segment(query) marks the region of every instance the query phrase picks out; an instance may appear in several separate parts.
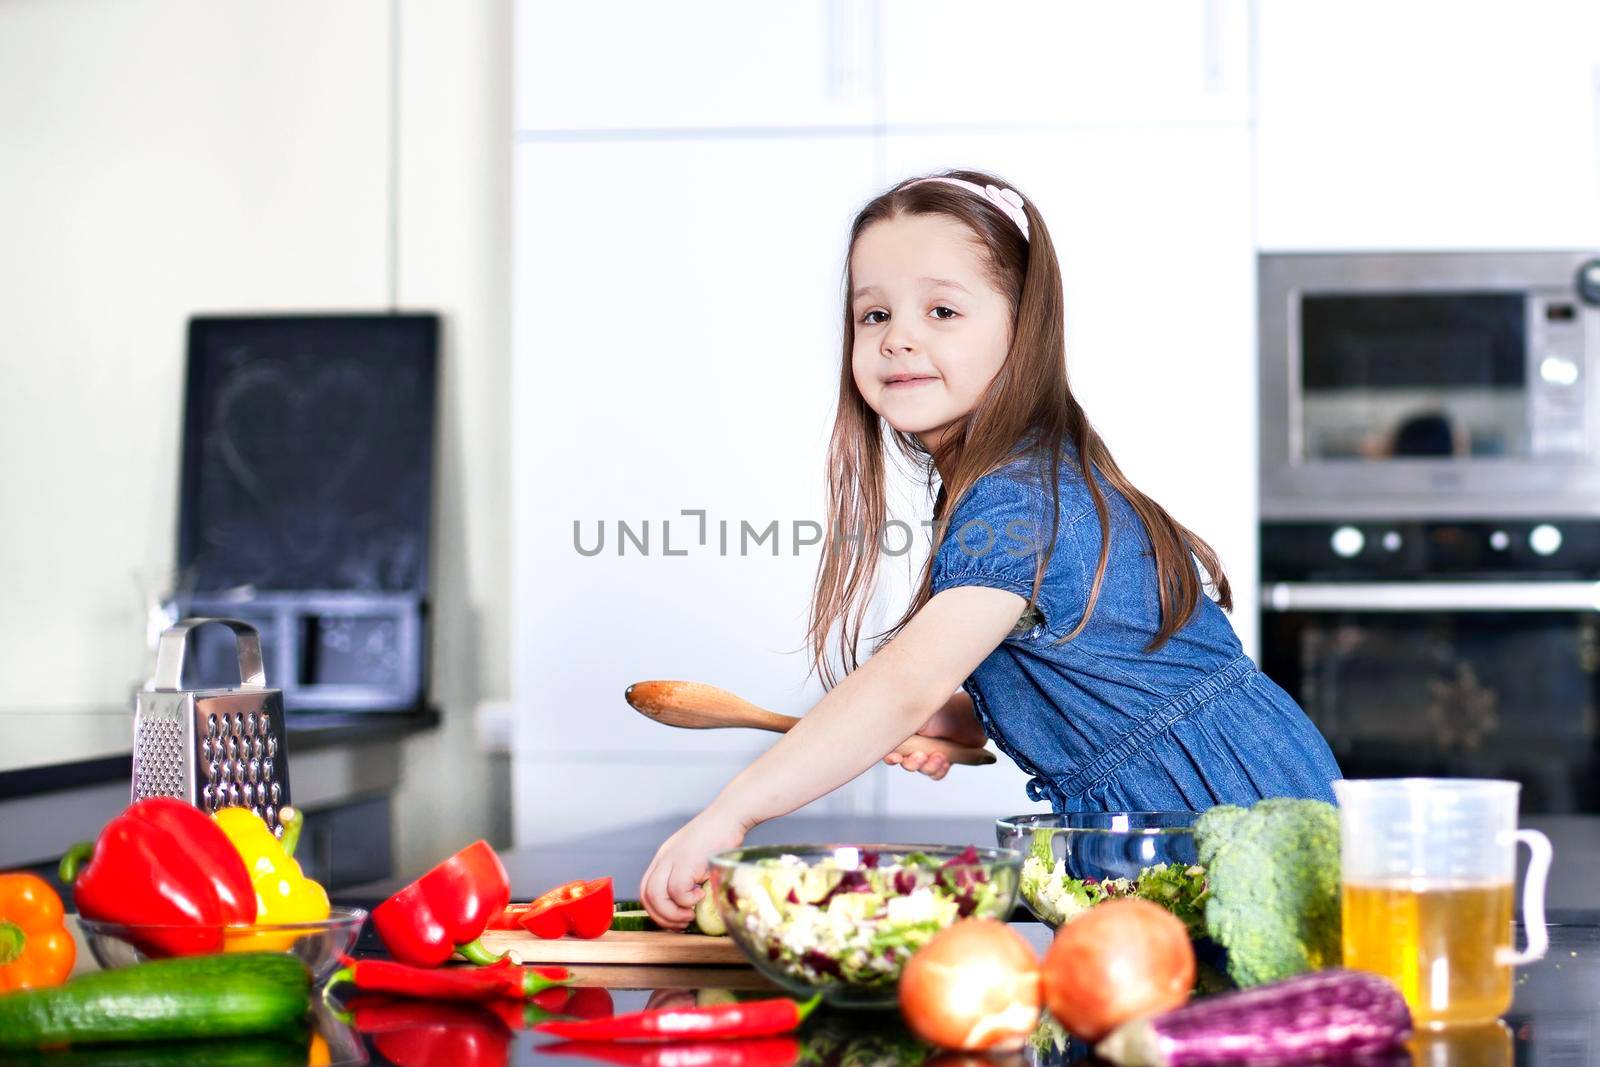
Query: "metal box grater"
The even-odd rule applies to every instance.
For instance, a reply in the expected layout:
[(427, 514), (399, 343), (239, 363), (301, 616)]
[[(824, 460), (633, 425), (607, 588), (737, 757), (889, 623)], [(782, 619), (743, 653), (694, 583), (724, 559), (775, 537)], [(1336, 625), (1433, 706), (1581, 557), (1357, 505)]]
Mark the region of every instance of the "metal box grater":
[[(290, 803), (282, 691), (266, 687), (259, 634), (249, 623), (223, 618), (190, 618), (164, 630), (158, 645), (154, 688), (137, 693), (134, 727), (132, 800), (164, 795), (183, 799), (210, 813), (228, 806), (245, 806), (259, 814), (279, 837), (283, 833), (279, 812)], [(210, 622), (230, 627), (236, 637), (241, 683), (237, 689), (183, 690), (181, 684), (188, 633)]]

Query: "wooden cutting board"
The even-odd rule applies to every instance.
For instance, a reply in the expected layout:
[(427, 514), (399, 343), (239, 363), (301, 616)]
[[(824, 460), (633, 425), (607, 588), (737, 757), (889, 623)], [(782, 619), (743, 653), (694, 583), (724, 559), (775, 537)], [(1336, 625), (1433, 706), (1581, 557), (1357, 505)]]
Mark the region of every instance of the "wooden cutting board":
[(541, 939), (525, 931), (489, 930), (482, 935), (483, 944), (492, 952), (511, 952), (523, 964), (628, 964), (749, 966), (749, 961), (731, 938), (660, 931), (610, 931), (596, 939), (563, 938)]

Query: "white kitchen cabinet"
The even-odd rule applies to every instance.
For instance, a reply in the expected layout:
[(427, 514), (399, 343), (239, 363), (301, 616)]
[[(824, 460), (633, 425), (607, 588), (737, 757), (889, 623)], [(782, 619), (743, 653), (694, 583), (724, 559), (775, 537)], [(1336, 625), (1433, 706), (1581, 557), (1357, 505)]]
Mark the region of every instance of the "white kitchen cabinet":
[(888, 124), (1016, 126), (1030, 124), (1244, 122), (1249, 118), (1249, 9), (1246, 0), (1137, 0), (1133, 2), (1062, 2), (1058, 0), (998, 0), (980, 5), (954, 0), (881, 0), (884, 104)]
[[(848, 222), (874, 189), (874, 150), (871, 138), (521, 144), (516, 148), (512, 382), (516, 747), (519, 785), (519, 841), (565, 826), (558, 813), (606, 810), (625, 823), (696, 808), (773, 738), (749, 731), (683, 731), (654, 724), (626, 706), (623, 690), (637, 679), (674, 678), (711, 682), (782, 713), (803, 714), (822, 696), (802, 646), (818, 547), (797, 546), (796, 521), (823, 522), (825, 452), (841, 361), (844, 256)], [(604, 550), (586, 557), (574, 545), (574, 522), (588, 551), (605, 523)], [(705, 510), (705, 541), (697, 518), (683, 511)], [(619, 520), (633, 535), (619, 542)]]
[(750, 3), (739, 0), (699, 0), (691, 4), (656, 3), (649, 0), (604, 0), (581, 4), (518, 0), (515, 21), (515, 124), (521, 132), (655, 130), (710, 128), (865, 126), (877, 119), (877, 104), (873, 0), (797, 0), (791, 3)]
[(1263, 0), (1257, 5), (1259, 153), (1258, 242), (1263, 249), (1433, 249), (1591, 246), (1600, 243), (1600, 5), (1591, 0), (1536, 0), (1515, 4), (1467, 4), (1430, 0), (1398, 4), (1364, 0)]

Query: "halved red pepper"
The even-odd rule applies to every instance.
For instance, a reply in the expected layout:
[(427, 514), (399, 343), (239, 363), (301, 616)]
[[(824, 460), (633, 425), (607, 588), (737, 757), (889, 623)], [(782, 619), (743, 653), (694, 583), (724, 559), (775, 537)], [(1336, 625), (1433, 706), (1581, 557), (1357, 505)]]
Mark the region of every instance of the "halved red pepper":
[(141, 945), (155, 955), (182, 955), (218, 952), (223, 948), (223, 926), (255, 922), (258, 900), (243, 858), (218, 825), (196, 807), (171, 797), (151, 797), (134, 803), (104, 827), (96, 841), (77, 844), (62, 859), (58, 875), (72, 886), (77, 911), (86, 918), (127, 924), (169, 927), (141, 933)]
[(375, 929), (393, 956), (404, 963), (427, 967), (440, 966), (456, 951), (475, 964), (492, 964), (506, 957), (490, 953), (478, 940), (491, 920), (505, 909), (510, 897), (509, 880), (502, 863), (487, 842), (479, 840), (451, 857), (378, 906), (371, 915)]
[(614, 898), (612, 878), (605, 877), (600, 879), (569, 882), (550, 891), (533, 901), (517, 919), (524, 929), (540, 938), (555, 939), (569, 934), (581, 938), (597, 938), (609, 930), (613, 918)]

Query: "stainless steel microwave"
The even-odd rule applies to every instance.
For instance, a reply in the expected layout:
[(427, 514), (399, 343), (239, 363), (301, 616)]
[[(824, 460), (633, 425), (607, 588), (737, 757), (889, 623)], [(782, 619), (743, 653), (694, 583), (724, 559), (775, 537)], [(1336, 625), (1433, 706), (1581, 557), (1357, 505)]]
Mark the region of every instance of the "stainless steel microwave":
[(1471, 516), (1600, 515), (1600, 250), (1524, 252), (1262, 254), (1258, 261), (1261, 468), (1260, 494), (1262, 519)]

